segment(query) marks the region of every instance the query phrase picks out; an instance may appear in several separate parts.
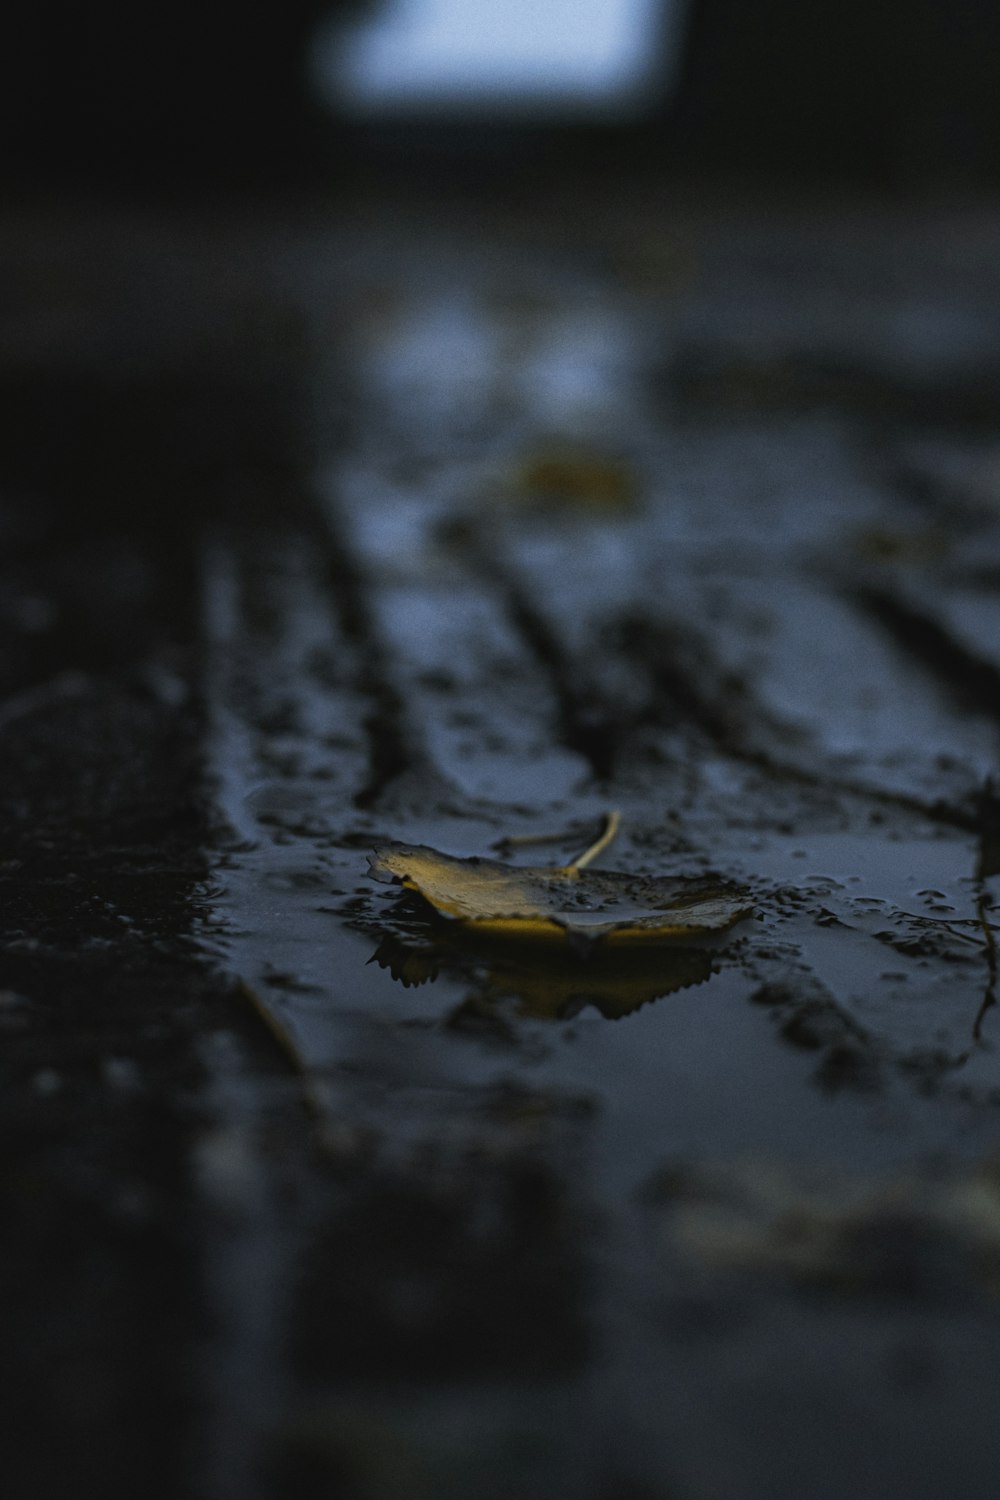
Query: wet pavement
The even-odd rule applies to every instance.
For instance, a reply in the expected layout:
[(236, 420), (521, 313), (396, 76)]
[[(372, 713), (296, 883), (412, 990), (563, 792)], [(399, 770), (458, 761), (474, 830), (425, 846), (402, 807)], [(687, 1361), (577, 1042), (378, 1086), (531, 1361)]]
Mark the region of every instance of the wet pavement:
[[(1000, 810), (993, 784), (1000, 728), (1000, 216), (985, 206), (724, 200), (643, 182), (508, 201), (400, 194), (184, 212), (23, 212), (0, 231), (14, 301), (5, 316), (0, 729), (3, 913), (2, 1274), (12, 1493), (212, 1497), (700, 1497), (993, 1495), (1000, 1255), (996, 961)], [(754, 915), (713, 940), (626, 952), (517, 946), (467, 931), (369, 875), (369, 851), (392, 841), (526, 865), (562, 865), (590, 844), (610, 808), (623, 823), (599, 868), (647, 878), (715, 876), (749, 891)]]

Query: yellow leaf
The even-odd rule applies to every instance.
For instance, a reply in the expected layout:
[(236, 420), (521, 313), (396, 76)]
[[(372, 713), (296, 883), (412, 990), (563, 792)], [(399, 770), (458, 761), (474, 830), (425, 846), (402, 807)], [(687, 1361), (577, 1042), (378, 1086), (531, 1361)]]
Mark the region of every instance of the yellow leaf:
[(585, 452), (555, 451), (538, 454), (526, 461), (518, 474), (515, 493), (522, 503), (541, 509), (573, 510), (596, 515), (614, 515), (632, 510), (635, 506), (635, 482), (627, 469), (621, 462)]
[(618, 827), (617, 814), (611, 814), (601, 837), (581, 858), (563, 867), (519, 867), (484, 858), (458, 859), (425, 846), (389, 845), (375, 851), (370, 862), (372, 874), (381, 881), (394, 881), (421, 897), (437, 914), (485, 935), (518, 941), (541, 940), (564, 942), (569, 938), (618, 944), (689, 942), (721, 932), (753, 913), (747, 892), (715, 877), (656, 878), (586, 870), (585, 866), (609, 843)]

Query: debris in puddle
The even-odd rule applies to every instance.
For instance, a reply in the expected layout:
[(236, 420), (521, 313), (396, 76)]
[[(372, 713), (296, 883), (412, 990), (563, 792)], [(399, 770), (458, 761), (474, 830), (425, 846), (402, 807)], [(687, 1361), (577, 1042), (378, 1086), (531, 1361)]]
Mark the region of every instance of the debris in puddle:
[(317, 1088), (317, 1080), (288, 1027), (282, 1022), (273, 1009), (243, 978), (237, 982), (237, 992), (245, 1001), (263, 1028), (269, 1040), (291, 1072), (300, 1079), (302, 1088), (302, 1101), (308, 1115), (314, 1119), (322, 1119), (324, 1111), (321, 1098)]
[(882, 1179), (798, 1168), (775, 1160), (752, 1160), (667, 1166), (648, 1184), (645, 1196), (653, 1211), (665, 1214), (666, 1241), (683, 1259), (713, 1273), (776, 1275), (796, 1283), (841, 1291), (934, 1297), (967, 1283), (969, 1271), (992, 1296), (1000, 1293), (1000, 1168), (994, 1157), (970, 1169), (937, 1179), (906, 1175)]
[(517, 941), (528, 940), (657, 944), (695, 941), (726, 931), (754, 911), (748, 891), (717, 877), (646, 877), (617, 872), (592, 872), (585, 868), (611, 841), (619, 826), (618, 814), (609, 814), (601, 837), (577, 859), (560, 867), (517, 867), (484, 858), (454, 858), (426, 846), (388, 845), (377, 849), (369, 861), (372, 875), (386, 883), (396, 882), (419, 897), (441, 917), (454, 920), (480, 934)]

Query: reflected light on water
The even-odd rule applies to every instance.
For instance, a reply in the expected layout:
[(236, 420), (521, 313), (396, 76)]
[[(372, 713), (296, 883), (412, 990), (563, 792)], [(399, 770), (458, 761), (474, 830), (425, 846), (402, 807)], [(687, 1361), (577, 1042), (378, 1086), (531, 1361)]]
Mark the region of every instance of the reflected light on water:
[(474, 112), (482, 116), (627, 114), (639, 112), (663, 89), (665, 37), (676, 28), (663, 24), (682, 8), (679, 0), (505, 0), (499, 5), (486, 0), (392, 0), (347, 33), (332, 27), (321, 41), (316, 60), (321, 91), (331, 104), (358, 114)]

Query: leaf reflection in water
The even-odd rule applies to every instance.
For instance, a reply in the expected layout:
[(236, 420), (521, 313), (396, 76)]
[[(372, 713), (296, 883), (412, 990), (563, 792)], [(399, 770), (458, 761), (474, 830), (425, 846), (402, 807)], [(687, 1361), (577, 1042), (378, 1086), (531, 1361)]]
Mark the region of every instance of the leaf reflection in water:
[(407, 943), (396, 937), (385, 937), (371, 959), (408, 988), (432, 982), (443, 969), (466, 969), (472, 964), (473, 1002), (480, 1008), (514, 1000), (518, 1015), (535, 1020), (566, 1021), (590, 1006), (607, 1019), (620, 1019), (652, 1001), (707, 981), (713, 973), (713, 953), (706, 948), (678, 947), (667, 949), (637, 948), (633, 950), (597, 949), (581, 954), (569, 948), (519, 952), (508, 944), (470, 945), (462, 933), (435, 934), (437, 941)]

